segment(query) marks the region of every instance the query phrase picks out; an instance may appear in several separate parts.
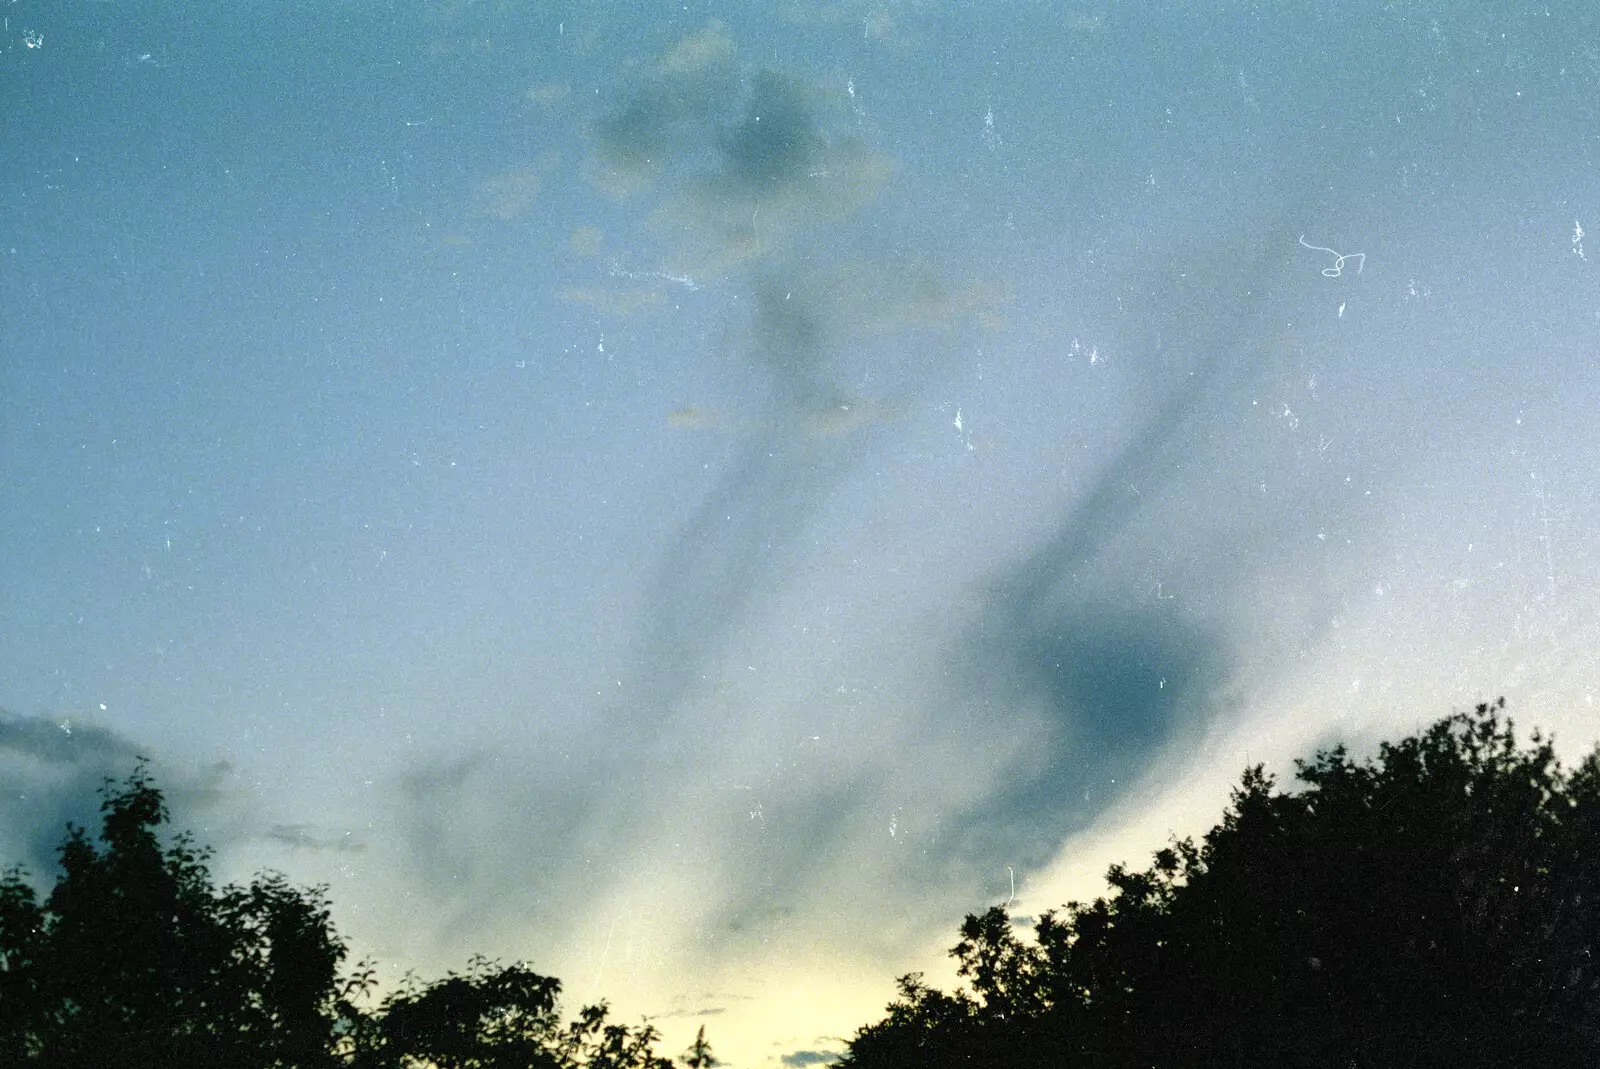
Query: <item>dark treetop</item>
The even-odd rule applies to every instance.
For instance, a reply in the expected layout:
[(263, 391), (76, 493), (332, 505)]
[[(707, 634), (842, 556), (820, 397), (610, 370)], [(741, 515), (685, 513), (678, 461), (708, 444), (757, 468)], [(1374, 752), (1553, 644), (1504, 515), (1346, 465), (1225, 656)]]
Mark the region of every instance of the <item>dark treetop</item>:
[(1111, 896), (1040, 917), (1032, 942), (1019, 938), (1003, 907), (967, 918), (954, 949), (967, 988), (946, 994), (908, 975), (884, 1019), (859, 1030), (845, 1060), (854, 1069), (919, 1066), (1272, 1067), (1572, 1067), (1600, 1065), (1600, 984), (1595, 953), (1600, 924), (1600, 749), (1566, 773), (1540, 736), (1519, 750), (1500, 701), (1444, 720), (1358, 764), (1341, 747), (1296, 764), (1303, 791), (1280, 793), (1259, 765), (1246, 771), (1222, 820), (1198, 845), (1187, 839), (1157, 852), (1148, 871), (1110, 868)]

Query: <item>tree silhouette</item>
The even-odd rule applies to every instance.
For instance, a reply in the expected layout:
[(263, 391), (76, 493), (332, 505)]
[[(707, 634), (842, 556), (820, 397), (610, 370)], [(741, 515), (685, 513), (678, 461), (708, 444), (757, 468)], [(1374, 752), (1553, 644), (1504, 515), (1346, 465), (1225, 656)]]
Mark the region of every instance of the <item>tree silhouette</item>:
[[(206, 864), (210, 855), (181, 833), (164, 849), (157, 831), (169, 820), (163, 799), (142, 762), (120, 789), (108, 782), (102, 793), (100, 845), (71, 824), (60, 852), (62, 874), (42, 903), (18, 867), (0, 873), (0, 1066), (63, 1069), (614, 1069), (671, 1069), (672, 1062), (655, 1054), (656, 1030), (611, 1023), (605, 1004), (585, 1007), (565, 1025), (556, 1010), (561, 983), (518, 964), (505, 965), (474, 957), (465, 971), (425, 985), (412, 976), (371, 1010), (361, 1006), (373, 986), (374, 968), (366, 962), (341, 975), (347, 947), (333, 930), (325, 888), (293, 888), (280, 873), (261, 874), (247, 887), (215, 888)], [(703, 1029), (690, 1053), (695, 1066), (713, 1065)]]
[(1296, 764), (1303, 791), (1282, 794), (1260, 766), (1247, 770), (1221, 822), (1197, 844), (1186, 839), (1158, 852), (1147, 871), (1109, 870), (1112, 895), (1041, 916), (1031, 942), (1019, 938), (1003, 907), (967, 918), (954, 954), (966, 987), (944, 995), (907, 976), (885, 1019), (862, 1028), (850, 1044), (847, 1066), (1093, 1066), (1592, 1066), (1600, 1063), (1600, 750), (1566, 773), (1543, 738), (1520, 750), (1501, 702), (1449, 717), (1357, 764), (1341, 747)]
[(584, 1007), (574, 1020), (563, 1026), (557, 1011), (560, 981), (539, 975), (520, 964), (505, 966), (476, 956), (465, 971), (425, 985), (410, 976), (403, 988), (387, 997), (352, 1050), (353, 1069), (627, 1069), (672, 1069), (672, 1061), (654, 1054), (658, 1033), (648, 1025), (633, 1027), (609, 1022), (605, 1003)]
[(103, 791), (100, 847), (73, 825), (60, 851), (61, 877), (42, 904), (20, 870), (12, 867), (0, 880), (0, 1063), (76, 1067), (259, 1067), (332, 1065), (340, 1028), (358, 981), (340, 982), (337, 971), (347, 951), (330, 927), (323, 889), (294, 890), (278, 874), (259, 877), (249, 887), (214, 890), (206, 867), (207, 853), (182, 834), (163, 850), (155, 830), (168, 819), (164, 801), (141, 764), (119, 792)]
[(688, 1069), (711, 1069), (721, 1063), (714, 1056), (710, 1045), (705, 1036), (705, 1026), (701, 1025), (692, 1044), (680, 1059)]

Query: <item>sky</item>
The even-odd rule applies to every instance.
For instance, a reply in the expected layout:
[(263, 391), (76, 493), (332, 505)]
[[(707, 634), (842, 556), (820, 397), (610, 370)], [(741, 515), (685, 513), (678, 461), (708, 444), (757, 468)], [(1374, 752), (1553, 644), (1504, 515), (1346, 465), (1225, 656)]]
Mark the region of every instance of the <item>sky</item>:
[(1342, 742), (1360, 751), (1496, 695), (1572, 759), (1597, 740), (1600, 529), (1600, 17), (1589, 6), (1424, 2), (974, 3), (939, 0), (680, 2), (9, 0), (0, 37), (0, 855), (47, 881), (66, 821), (94, 822), (98, 787), (143, 757), (224, 880), (270, 868), (330, 888), (336, 926), (391, 984), (409, 967), (433, 977), (481, 952), (562, 978), (568, 1008), (599, 998), (662, 1029), (673, 1053), (703, 1024), (718, 1056), (749, 1069), (825, 1062), (914, 969), (945, 979), (961, 915), (1004, 902), (1021, 918), (1101, 890), (1104, 869), (1211, 826), (1247, 763), (1291, 776), (1293, 758)]

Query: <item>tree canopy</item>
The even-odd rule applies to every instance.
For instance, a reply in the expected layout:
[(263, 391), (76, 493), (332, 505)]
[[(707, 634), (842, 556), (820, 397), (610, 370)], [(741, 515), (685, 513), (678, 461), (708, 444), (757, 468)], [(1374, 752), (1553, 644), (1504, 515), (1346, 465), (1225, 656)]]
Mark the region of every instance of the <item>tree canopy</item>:
[(925, 1066), (1235, 1067), (1590, 1066), (1600, 1064), (1600, 967), (1600, 749), (1567, 772), (1538, 733), (1527, 748), (1518, 747), (1502, 701), (1448, 717), (1358, 763), (1341, 746), (1295, 764), (1302, 789), (1284, 793), (1260, 765), (1247, 769), (1222, 819), (1198, 844), (1185, 839), (1157, 852), (1148, 870), (1109, 869), (1109, 895), (1042, 915), (1026, 940), (1001, 906), (966, 918), (953, 951), (964, 985), (948, 994), (906, 975), (884, 1019), (859, 1029), (844, 1060), (853, 1069)]
[[(559, 981), (526, 968), (474, 958), (465, 970), (426, 985), (413, 977), (375, 1005), (369, 1005), (374, 971), (366, 962), (342, 972), (348, 949), (332, 927), (325, 887), (295, 888), (281, 874), (263, 874), (246, 886), (215, 887), (207, 866), (210, 855), (182, 833), (163, 846), (159, 831), (169, 818), (162, 794), (141, 765), (124, 784), (104, 787), (98, 844), (80, 827), (70, 826), (60, 851), (61, 874), (42, 902), (18, 867), (0, 873), (0, 1065), (69, 1069), (672, 1069), (672, 1061), (655, 1054), (656, 1030), (611, 1022), (605, 1004), (585, 1007), (565, 1025), (558, 1014)], [(685, 1059), (696, 1065), (714, 1064), (703, 1031)]]

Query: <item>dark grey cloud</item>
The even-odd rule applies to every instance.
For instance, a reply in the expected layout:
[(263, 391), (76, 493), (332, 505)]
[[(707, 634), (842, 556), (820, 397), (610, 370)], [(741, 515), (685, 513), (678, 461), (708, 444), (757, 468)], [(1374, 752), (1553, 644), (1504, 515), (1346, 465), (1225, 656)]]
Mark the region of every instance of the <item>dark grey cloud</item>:
[(823, 1065), (832, 1064), (842, 1058), (842, 1051), (797, 1050), (781, 1056), (780, 1060), (783, 1065), (797, 1067), (813, 1065)]
[(756, 265), (751, 273), (749, 311), (740, 346), (743, 365), (758, 372), (768, 397), (742, 447), (665, 548), (646, 599), (627, 723), (652, 732), (658, 745), (671, 719), (635, 716), (639, 709), (672, 710), (701, 682), (705, 671), (730, 634), (747, 621), (753, 601), (777, 593), (792, 570), (794, 542), (839, 485), (881, 441), (889, 418), (886, 406), (846, 385), (868, 371), (903, 398), (913, 396), (951, 360), (949, 339), (927, 340), (914, 367), (862, 366), (854, 350), (866, 333), (910, 326), (952, 331), (998, 301), (979, 287), (946, 285), (929, 271), (905, 264), (890, 270), (854, 263), (813, 266), (796, 257)]
[(126, 738), (108, 729), (91, 724), (76, 723), (70, 719), (52, 720), (41, 717), (17, 717), (0, 715), (0, 754), (28, 759), (48, 766), (86, 768), (103, 768), (136, 762), (138, 757), (134, 744)]
[(406, 832), (406, 842), (414, 865), (429, 876), (429, 884), (442, 888), (466, 886), (460, 880), (476, 872), (477, 852), (467, 846), (478, 838), (470, 834), (469, 817), (464, 811), (464, 796), (489, 765), (489, 756), (480, 750), (463, 755), (441, 758), (412, 767), (401, 776), (398, 786), (398, 815)]
[(55, 870), (58, 849), (70, 822), (93, 830), (99, 828), (100, 790), (107, 780), (120, 780), (133, 770), (140, 758), (140, 747), (132, 740), (108, 728), (70, 720), (0, 715), (0, 792), (8, 801), (0, 810), (0, 863), (21, 865), (38, 879)]
[(669, 711), (680, 703), (733, 629), (746, 620), (753, 598), (776, 588), (789, 567), (792, 542), (843, 477), (875, 441), (868, 427), (855, 434), (818, 434), (831, 417), (862, 401), (842, 386), (828, 357), (841, 335), (829, 300), (776, 277), (756, 280), (746, 360), (763, 371), (770, 398), (759, 418), (759, 426), (666, 547), (647, 598), (639, 650), (638, 695), (629, 703)]
[(699, 31), (682, 39), (651, 65), (642, 81), (623, 103), (604, 114), (595, 124), (592, 132), (597, 180), (617, 194), (638, 192), (693, 154), (701, 143), (707, 127), (738, 91), (736, 46), (721, 23), (714, 20)]
[[(950, 863), (991, 870), (1000, 865), (1036, 866), (1050, 859), (1062, 841), (1135, 785), (1154, 761), (1216, 717), (1243, 658), (1232, 635), (1242, 591), (1262, 568), (1281, 559), (1287, 526), (1301, 521), (1298, 496), (1250, 494), (1266, 463), (1259, 450), (1232, 449), (1237, 411), (1261, 379), (1271, 348), (1271, 326), (1283, 305), (1290, 235), (1271, 225), (1253, 244), (1208, 259), (1205, 271), (1182, 270), (1179, 255), (1157, 270), (1144, 318), (1118, 346), (1146, 363), (1146, 414), (1041, 542), (991, 577), (971, 625), (948, 657), (981, 720), (997, 733), (1016, 732), (1029, 740), (1024, 757), (1004, 770), (980, 806), (948, 821)], [(1163, 599), (1144, 563), (1165, 557), (1169, 584), (1185, 591), (1183, 600)]]
[(796, 80), (772, 70), (760, 70), (752, 77), (742, 115), (722, 140), (723, 171), (727, 184), (759, 196), (772, 196), (780, 186), (802, 181), (819, 165), (826, 142)]
[(164, 759), (155, 749), (106, 726), (80, 720), (0, 715), (0, 794), (8, 803), (0, 808), (0, 865), (20, 864), (41, 887), (55, 876), (59, 850), (70, 823), (96, 836), (100, 830), (105, 790), (116, 790), (141, 763), (147, 767), (153, 782), (162, 792), (170, 816), (169, 833), (189, 832), (200, 845), (223, 855), (258, 840), (313, 851), (343, 851), (363, 849), (351, 836), (319, 830), (310, 824), (263, 824), (264, 818), (230, 781), (233, 769), (226, 760), (199, 764)]
[(263, 835), (263, 839), (297, 850), (320, 852), (353, 853), (364, 851), (366, 847), (365, 843), (354, 837), (351, 832), (331, 833), (305, 823), (271, 825)]
[(597, 183), (619, 196), (647, 196), (652, 218), (651, 232), (667, 246), (660, 270), (681, 277), (723, 276), (740, 265), (785, 250), (802, 229), (846, 215), (875, 196), (894, 167), (847, 123), (827, 119), (842, 108), (837, 89), (823, 89), (785, 71), (741, 67), (733, 40), (716, 21), (679, 42), (651, 66), (626, 100), (600, 117), (592, 127), (593, 170)]
[(651, 1015), (651, 1020), (657, 1020), (691, 1018), (701, 1018), (721, 1015), (727, 1012), (725, 1007), (710, 1007), (702, 1009), (674, 1011)]

